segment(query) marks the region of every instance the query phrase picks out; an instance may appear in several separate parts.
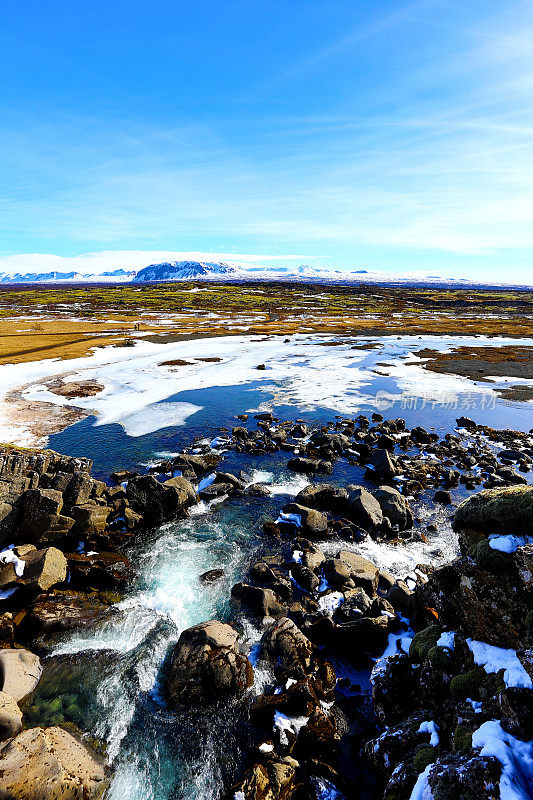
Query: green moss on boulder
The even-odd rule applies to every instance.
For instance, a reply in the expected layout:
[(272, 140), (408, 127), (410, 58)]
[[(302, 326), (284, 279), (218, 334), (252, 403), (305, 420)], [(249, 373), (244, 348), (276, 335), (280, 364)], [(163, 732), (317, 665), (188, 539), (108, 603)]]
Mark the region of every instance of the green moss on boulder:
[(414, 757), (414, 765), (418, 773), (425, 771), (424, 770), (427, 766), (435, 761), (437, 755), (433, 746), (425, 746), (418, 749)]
[(499, 489), (483, 490), (471, 496), (459, 505), (454, 515), (453, 526), (455, 530), (468, 528), (489, 533), (504, 533), (524, 535), (533, 535), (533, 486), (518, 485)]
[(436, 647), (438, 641), (442, 632), (441, 626), (433, 625), (417, 633), (413, 639), (410, 646), (409, 655), (415, 662), (420, 663), (425, 659), (431, 649)]

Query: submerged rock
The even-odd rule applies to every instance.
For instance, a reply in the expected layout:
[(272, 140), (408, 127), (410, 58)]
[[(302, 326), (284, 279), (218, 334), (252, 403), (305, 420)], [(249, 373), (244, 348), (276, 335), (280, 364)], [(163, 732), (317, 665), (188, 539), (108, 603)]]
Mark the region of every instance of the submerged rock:
[(184, 704), (191, 705), (216, 702), (241, 695), (253, 684), (253, 670), (248, 658), (237, 650), (238, 634), (231, 626), (216, 620), (212, 620), (183, 631), (172, 653), (166, 685), (168, 698), (173, 705)]

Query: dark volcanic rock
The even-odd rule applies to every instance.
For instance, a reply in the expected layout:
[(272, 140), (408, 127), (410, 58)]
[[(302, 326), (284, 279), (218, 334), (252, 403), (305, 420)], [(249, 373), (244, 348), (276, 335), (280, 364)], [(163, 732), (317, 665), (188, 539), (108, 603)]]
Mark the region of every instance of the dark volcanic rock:
[(153, 475), (145, 475), (131, 478), (127, 485), (126, 494), (132, 508), (142, 514), (145, 524), (150, 525), (157, 525), (174, 517), (196, 501), (196, 494), (191, 484), (184, 478), (173, 478), (163, 483), (159, 483)]
[(238, 634), (232, 627), (217, 620), (212, 620), (182, 632), (172, 654), (166, 685), (167, 693), (170, 703), (191, 705), (209, 703), (228, 699), (243, 694), (253, 683), (253, 670), (247, 657), (237, 651)]
[(350, 517), (356, 524), (361, 526), (364, 530), (371, 531), (381, 525), (383, 521), (383, 513), (380, 505), (376, 498), (362, 486), (350, 485), (346, 487), (348, 494), (348, 500)]

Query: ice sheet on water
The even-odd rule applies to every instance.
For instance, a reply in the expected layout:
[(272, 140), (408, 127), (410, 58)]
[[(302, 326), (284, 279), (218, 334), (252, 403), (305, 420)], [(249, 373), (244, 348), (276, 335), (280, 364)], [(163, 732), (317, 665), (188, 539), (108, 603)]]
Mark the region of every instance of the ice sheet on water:
[[(147, 406), (117, 420), (122, 426), (128, 436), (137, 437), (145, 435), (167, 427), (184, 425), (188, 418), (204, 408), (190, 403), (178, 402), (161, 402)], [(98, 421), (95, 425), (105, 424), (105, 421)]]

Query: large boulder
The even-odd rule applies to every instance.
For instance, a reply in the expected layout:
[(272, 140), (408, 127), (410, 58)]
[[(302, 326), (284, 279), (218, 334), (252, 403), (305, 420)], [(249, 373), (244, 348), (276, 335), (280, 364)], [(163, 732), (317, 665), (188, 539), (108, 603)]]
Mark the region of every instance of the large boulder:
[(231, 594), (233, 598), (246, 607), (255, 615), (261, 618), (268, 617), (274, 618), (286, 613), (287, 608), (278, 597), (274, 589), (267, 587), (268, 588), (242, 583), (237, 583), (232, 588)]
[(380, 526), (383, 522), (383, 513), (380, 504), (373, 495), (362, 486), (354, 485), (347, 486), (349, 511), (351, 519), (358, 525), (367, 531), (371, 531)]
[(384, 517), (388, 518), (393, 526), (397, 525), (400, 530), (410, 529), (413, 525), (413, 516), (409, 505), (404, 496), (399, 493), (396, 489), (386, 486), (380, 486), (377, 490), (373, 491), (373, 495), (378, 502), (381, 508)]
[(321, 509), (327, 511), (345, 511), (348, 503), (348, 494), (346, 489), (327, 483), (322, 484), (311, 484), (307, 486), (298, 493), (295, 498), (295, 502), (306, 507)]
[(490, 533), (504, 533), (515, 534), (520, 536), (533, 534), (533, 486), (520, 486), (483, 490), (473, 495), (459, 505), (454, 515), (453, 526), (455, 530), (468, 529)]
[(310, 539), (322, 539), (328, 534), (328, 524), (327, 517), (321, 512), (315, 509), (311, 509), (297, 503), (289, 503), (284, 506), (282, 510), (281, 521), (292, 522), (306, 536)]
[(190, 482), (183, 478), (177, 477), (161, 483), (152, 475), (132, 477), (128, 482), (126, 490), (127, 497), (133, 509), (142, 514), (146, 525), (158, 525), (174, 517), (196, 501), (196, 494)]
[(75, 521), (75, 525), (72, 532), (76, 537), (84, 538), (101, 534), (106, 530), (108, 518), (110, 514), (109, 506), (101, 505), (93, 501), (87, 501), (87, 502), (74, 506), (70, 512)]
[(390, 481), (399, 473), (398, 467), (395, 458), (391, 456), (388, 450), (383, 448), (378, 448), (372, 451), (370, 459), (370, 463), (372, 467), (372, 474), (377, 480)]
[(172, 653), (167, 682), (167, 694), (171, 704), (199, 704), (210, 703), (241, 695), (253, 684), (253, 670), (248, 658), (237, 650), (238, 633), (230, 626), (217, 620), (212, 620), (183, 631)]
[(289, 800), (293, 793), (296, 762), (286, 758), (282, 760), (269, 760), (264, 763), (256, 763), (247, 771), (241, 783), (232, 788), (227, 798), (237, 798), (245, 800)]
[[(64, 499), (67, 504), (72, 505), (82, 504), (88, 501), (91, 496), (95, 482), (87, 472), (79, 471), (69, 477), (69, 481), (64, 492)], [(55, 488), (60, 488), (56, 480)]]
[(285, 617), (279, 619), (270, 625), (265, 632), (262, 639), (262, 653), (275, 664), (279, 664), (288, 672), (297, 677), (302, 677), (310, 673), (312, 665), (314, 647), (293, 621)]
[(0, 590), (12, 586), (23, 586), (33, 591), (38, 592), (46, 591), (55, 585), (64, 582), (67, 576), (67, 560), (61, 551), (54, 547), (37, 550), (34, 546), (16, 547), (12, 554), (19, 560), (18, 564), (23, 566), (22, 574), (17, 573), (17, 562), (13, 561), (4, 564), (0, 569)]
[(42, 674), (42, 668), (38, 656), (24, 649), (1, 649), (0, 654), (0, 691), (19, 702), (31, 694), (36, 687)]
[(107, 784), (104, 762), (68, 732), (56, 726), (46, 729), (37, 727), (22, 732), (4, 747), (0, 754), (0, 797), (9, 800), (83, 800), (99, 800), (104, 794)]
[(326, 460), (303, 457), (296, 457), (291, 459), (287, 463), (287, 468), (296, 472), (307, 473), (314, 473), (331, 474), (332, 470), (332, 463)]
[(333, 587), (345, 590), (359, 586), (371, 597), (375, 595), (378, 586), (379, 576), (379, 569), (367, 559), (351, 551), (341, 550), (334, 559), (330, 559), (324, 562), (323, 568), (325, 577)]

